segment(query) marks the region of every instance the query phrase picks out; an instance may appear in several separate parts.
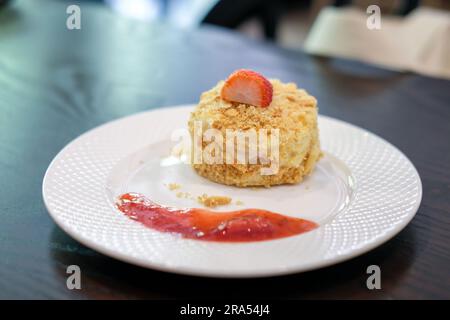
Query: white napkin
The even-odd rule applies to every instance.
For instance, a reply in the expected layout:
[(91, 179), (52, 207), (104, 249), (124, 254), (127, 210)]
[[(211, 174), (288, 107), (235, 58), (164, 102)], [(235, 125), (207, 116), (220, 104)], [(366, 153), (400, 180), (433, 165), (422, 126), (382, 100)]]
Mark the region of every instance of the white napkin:
[(321, 11), (312, 28), (305, 42), (305, 51), (312, 54), (349, 58), (359, 60), (397, 70), (407, 70), (431, 76), (450, 79), (450, 13), (428, 8), (419, 8), (405, 18), (381, 15), (381, 29), (369, 30), (366, 24), (369, 14), (354, 8), (340, 8), (328, 7)]

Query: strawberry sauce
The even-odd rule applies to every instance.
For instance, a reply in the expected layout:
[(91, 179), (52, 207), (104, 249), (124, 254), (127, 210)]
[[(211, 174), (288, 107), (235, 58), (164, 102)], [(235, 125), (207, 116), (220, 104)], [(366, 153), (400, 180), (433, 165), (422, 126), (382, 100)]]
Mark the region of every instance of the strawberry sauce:
[(181, 209), (162, 206), (155, 203), (141, 194), (133, 193), (127, 193), (120, 196), (117, 201), (117, 208), (131, 219), (138, 221), (147, 227), (163, 232), (177, 233), (186, 238), (209, 241), (230, 242), (243, 242), (267, 240), (297, 235), (318, 228), (317, 224), (311, 221), (286, 216), (265, 210), (257, 209), (248, 209), (226, 212), (215, 212), (207, 209), (193, 208)]

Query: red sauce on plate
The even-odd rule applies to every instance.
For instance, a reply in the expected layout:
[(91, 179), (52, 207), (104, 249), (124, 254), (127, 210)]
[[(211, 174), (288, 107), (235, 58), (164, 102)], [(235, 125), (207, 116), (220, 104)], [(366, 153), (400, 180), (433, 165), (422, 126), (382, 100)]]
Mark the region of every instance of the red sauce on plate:
[(265, 210), (257, 209), (248, 209), (226, 212), (215, 212), (207, 209), (195, 208), (181, 209), (162, 206), (155, 203), (141, 194), (133, 193), (127, 193), (120, 196), (117, 201), (117, 208), (130, 218), (159, 231), (176, 233), (186, 238), (210, 241), (231, 242), (243, 242), (267, 240), (286, 237), (303, 233), (314, 229), (319, 226), (311, 221), (286, 216)]

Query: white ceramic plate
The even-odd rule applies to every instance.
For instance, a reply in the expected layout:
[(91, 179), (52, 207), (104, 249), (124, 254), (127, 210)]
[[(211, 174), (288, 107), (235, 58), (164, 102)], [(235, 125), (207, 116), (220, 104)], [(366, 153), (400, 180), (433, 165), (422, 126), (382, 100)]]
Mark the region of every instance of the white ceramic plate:
[[(382, 244), (403, 229), (414, 216), (421, 202), (422, 188), (420, 178), (412, 164), (398, 149), (370, 132), (341, 121), (321, 116), (319, 120), (320, 138), (325, 155), (311, 176), (299, 185), (273, 187), (269, 189), (241, 189), (213, 183), (196, 175), (188, 165), (167, 159), (172, 145), (171, 134), (175, 129), (184, 128), (193, 105), (154, 110), (134, 115), (105, 124), (84, 134), (65, 147), (50, 164), (43, 182), (43, 198), (50, 214), (57, 224), (70, 235), (85, 245), (112, 257), (144, 267), (184, 274), (225, 277), (249, 277), (277, 275), (311, 270), (340, 262), (364, 253)], [(160, 204), (182, 207), (200, 206), (189, 197), (177, 197), (177, 192), (187, 192), (193, 197), (203, 194), (214, 195), (227, 195), (245, 204), (222, 207), (217, 210), (260, 208), (315, 221), (320, 227), (304, 234), (275, 240), (244, 243), (222, 243), (185, 239), (173, 234), (158, 232), (131, 220), (115, 208), (114, 200), (120, 193), (141, 192)], [(171, 191), (167, 187), (168, 182), (181, 184), (181, 190)]]

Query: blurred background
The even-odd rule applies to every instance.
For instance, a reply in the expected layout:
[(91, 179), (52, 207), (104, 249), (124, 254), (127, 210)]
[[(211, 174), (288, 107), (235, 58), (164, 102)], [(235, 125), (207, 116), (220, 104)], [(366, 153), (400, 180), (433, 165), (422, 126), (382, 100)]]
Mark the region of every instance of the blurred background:
[[(450, 0), (267, 0), (80, 0), (76, 1), (60, 0), (34, 0), (33, 4), (54, 2), (80, 5), (95, 4), (118, 16), (182, 30), (198, 28), (206, 24), (234, 30), (245, 37), (272, 42), (284, 48), (302, 50), (313, 55), (353, 59), (399, 71), (413, 71), (417, 73), (440, 78), (450, 78)], [(366, 27), (366, 22), (374, 12), (370, 5), (378, 5), (380, 16), (380, 27), (373, 30)], [(4, 7), (23, 0), (0, 0), (0, 8)]]
[[(321, 0), (88, 0), (80, 1), (56, 0), (57, 1), (71, 3), (81, 3), (88, 2), (102, 4), (121, 15), (140, 20), (164, 22), (179, 28), (195, 28), (205, 23), (217, 25), (236, 30), (249, 37), (260, 39), (269, 39), (284, 47), (295, 48), (302, 48), (305, 39), (320, 11), (327, 6), (333, 6), (337, 8), (348, 7), (358, 8), (364, 11), (370, 5), (378, 5), (382, 13), (395, 17), (405, 17), (416, 9), (422, 7), (432, 8), (446, 11), (450, 10), (450, 0)], [(0, 0), (0, 3), (7, 3), (15, 0)]]
[[(303, 50), (311, 54), (332, 57), (340, 57), (354, 59), (400, 71), (413, 71), (423, 74), (443, 78), (450, 78), (450, 9), (450, 0), (276, 0), (80, 0), (76, 1), (62, 0), (34, 0), (35, 4), (40, 2), (56, 2), (70, 4), (97, 4), (120, 16), (178, 29), (194, 29), (206, 24), (218, 26), (234, 30), (250, 38), (269, 41), (286, 48)], [(368, 8), (372, 5), (376, 5), (380, 8), (382, 27), (373, 32), (364, 27), (368, 18), (372, 12)], [(22, 0), (0, 0), (0, 8), (12, 3)]]

